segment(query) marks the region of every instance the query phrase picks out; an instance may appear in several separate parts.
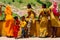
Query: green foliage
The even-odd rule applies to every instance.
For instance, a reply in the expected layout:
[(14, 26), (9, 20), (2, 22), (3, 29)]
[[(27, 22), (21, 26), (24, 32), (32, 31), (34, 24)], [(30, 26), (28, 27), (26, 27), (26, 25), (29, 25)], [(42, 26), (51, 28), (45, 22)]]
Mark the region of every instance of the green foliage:
[(11, 2), (8, 2), (8, 4), (11, 4)]
[(23, 3), (22, 0), (19, 0), (19, 3)]
[(15, 0), (12, 0), (12, 2), (15, 2)]
[(60, 3), (58, 6), (60, 12)]
[(60, 9), (60, 4), (58, 6)]
[(0, 16), (0, 20), (5, 20), (5, 15), (2, 11), (2, 15)]
[(6, 1), (2, 2), (5, 3), (6, 3)]
[(34, 3), (30, 3), (34, 6), (36, 5)]
[(52, 4), (52, 3), (48, 1), (47, 3), (46, 1), (47, 8), (49, 8)]
[(19, 15), (15, 13), (12, 14), (13, 17), (18, 16), (20, 19), (20, 15)]
[(38, 0), (35, 1), (39, 2), (37, 3), (44, 4), (42, 1)]
[(0, 0), (0, 2), (6, 3), (7, 4), (11, 4), (20, 9), (23, 9), (21, 8), (25, 6), (29, 3), (35, 7), (37, 6), (35, 5), (39, 3), (35, 0)]

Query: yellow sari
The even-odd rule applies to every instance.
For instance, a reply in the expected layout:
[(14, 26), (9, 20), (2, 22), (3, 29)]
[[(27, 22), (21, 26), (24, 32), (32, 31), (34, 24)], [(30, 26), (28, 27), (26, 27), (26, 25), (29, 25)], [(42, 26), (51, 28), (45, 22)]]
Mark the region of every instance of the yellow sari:
[[(45, 13), (43, 12), (44, 10), (47, 11), (47, 9), (43, 9), (39, 11), (41, 12), (39, 13), (43, 16), (40, 18), (40, 37), (44, 37), (48, 35), (47, 31), (48, 19), (47, 15), (42, 13)], [(43, 35), (42, 33), (43, 31)], [(40, 15), (39, 14), (39, 16), (40, 16)], [(45, 31), (44, 32), (44, 30), (45, 30)]]
[(55, 17), (52, 11), (50, 14), (51, 20), (51, 22), (52, 26), (56, 27), (60, 27), (60, 22), (58, 17), (56, 15)]
[(3, 25), (3, 29), (2, 34), (4, 36), (13, 36), (13, 31), (12, 27), (13, 27), (14, 20), (12, 16), (12, 14), (11, 7), (8, 5), (7, 4), (5, 11), (6, 16), (5, 21)]
[(32, 36), (36, 36), (37, 35), (36, 32), (36, 26), (35, 25), (36, 21), (34, 17), (34, 14), (32, 12), (31, 14), (28, 19), (27, 17), (26, 20), (27, 21), (29, 22), (30, 19), (32, 19), (31, 22), (32, 20), (30, 27), (30, 35)]
[[(54, 16), (53, 12), (50, 12), (50, 14), (51, 22), (52, 26), (56, 27), (60, 27), (60, 22), (58, 17), (56, 16)], [(53, 9), (53, 5), (52, 5), (48, 8), (52, 10)]]

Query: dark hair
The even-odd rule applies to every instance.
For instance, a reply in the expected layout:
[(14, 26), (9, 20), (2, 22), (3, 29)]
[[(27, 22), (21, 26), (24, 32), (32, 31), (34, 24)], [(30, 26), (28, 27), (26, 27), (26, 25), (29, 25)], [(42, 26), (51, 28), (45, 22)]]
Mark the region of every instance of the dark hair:
[(46, 4), (42, 4), (43, 8), (46, 8)]
[(32, 8), (30, 3), (29, 5), (28, 3), (27, 8), (29, 8), (27, 9)]
[(16, 17), (15, 15), (14, 19), (18, 19), (17, 15)]
[(23, 16), (21, 17), (25, 19), (25, 16)]
[(25, 21), (25, 16), (22, 16), (21, 19), (23, 21)]

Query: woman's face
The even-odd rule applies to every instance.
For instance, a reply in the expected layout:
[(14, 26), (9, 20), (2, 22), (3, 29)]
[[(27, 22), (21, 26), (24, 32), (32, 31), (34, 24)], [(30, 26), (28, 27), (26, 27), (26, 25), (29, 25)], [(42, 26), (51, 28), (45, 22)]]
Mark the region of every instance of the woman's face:
[(53, 5), (56, 9), (57, 7), (57, 2), (54, 2)]
[(44, 6), (41, 7), (44, 8)]
[(57, 5), (54, 5), (55, 8), (57, 8)]
[(46, 8), (46, 5), (44, 4), (43, 3), (42, 8)]

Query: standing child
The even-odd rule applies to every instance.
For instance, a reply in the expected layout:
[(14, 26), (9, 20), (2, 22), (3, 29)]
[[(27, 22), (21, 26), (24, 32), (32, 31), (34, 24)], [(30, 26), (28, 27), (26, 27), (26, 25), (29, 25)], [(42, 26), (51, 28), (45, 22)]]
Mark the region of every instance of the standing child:
[(18, 33), (20, 26), (19, 27), (20, 21), (18, 19), (17, 15), (15, 18), (14, 16), (15, 21), (13, 29), (13, 35), (16, 39), (18, 37)]
[(22, 33), (21, 37), (25, 37), (26, 35), (25, 36), (26, 33), (25, 28), (26, 30), (25, 26), (26, 28), (26, 23), (25, 18), (26, 17), (22, 16), (21, 22), (20, 26), (21, 24)]

